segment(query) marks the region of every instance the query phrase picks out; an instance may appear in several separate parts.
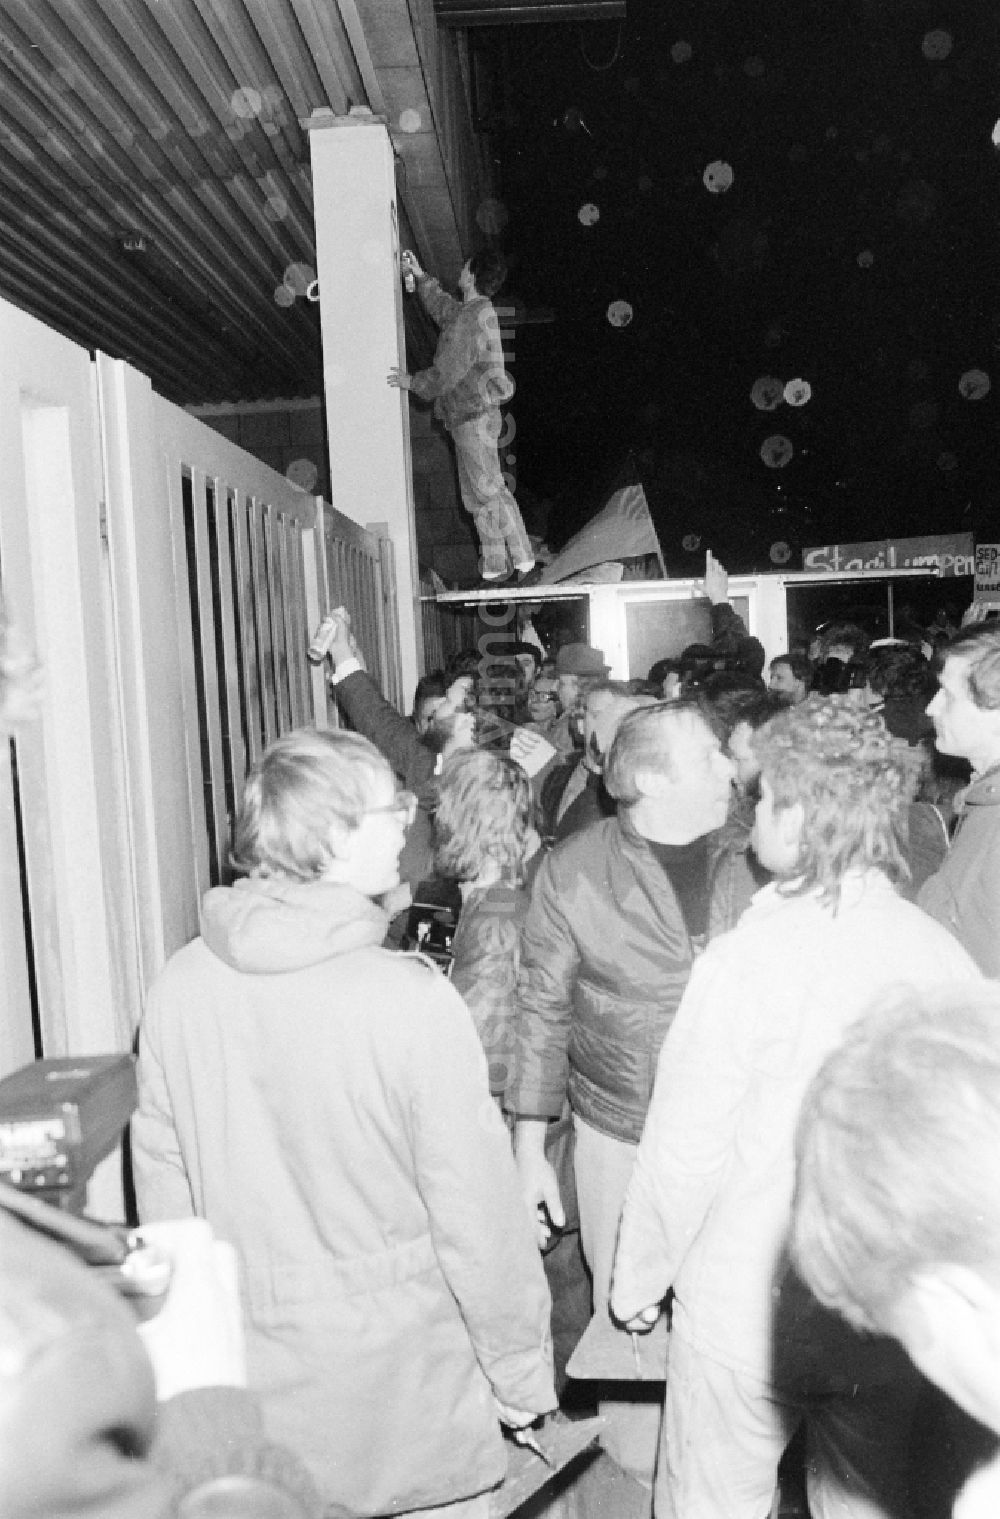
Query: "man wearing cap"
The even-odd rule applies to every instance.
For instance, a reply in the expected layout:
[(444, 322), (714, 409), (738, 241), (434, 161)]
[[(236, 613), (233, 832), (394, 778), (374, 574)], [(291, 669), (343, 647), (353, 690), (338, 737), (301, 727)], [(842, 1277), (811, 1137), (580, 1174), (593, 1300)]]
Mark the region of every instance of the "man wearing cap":
[(549, 732), (543, 735), (564, 755), (570, 755), (575, 747), (569, 728), (571, 716), (579, 710), (588, 691), (597, 683), (606, 680), (610, 670), (601, 651), (583, 643), (568, 643), (559, 648), (556, 657), (557, 697), (560, 711)]
[(582, 741), (582, 706), (587, 693), (595, 686), (605, 681), (610, 669), (601, 651), (583, 643), (567, 643), (559, 649), (556, 657), (557, 713), (540, 724), (528, 724), (520, 727), (511, 740), (510, 756), (530, 774), (535, 802), (542, 806), (544, 788), (561, 766), (566, 766), (566, 780), (579, 757)]

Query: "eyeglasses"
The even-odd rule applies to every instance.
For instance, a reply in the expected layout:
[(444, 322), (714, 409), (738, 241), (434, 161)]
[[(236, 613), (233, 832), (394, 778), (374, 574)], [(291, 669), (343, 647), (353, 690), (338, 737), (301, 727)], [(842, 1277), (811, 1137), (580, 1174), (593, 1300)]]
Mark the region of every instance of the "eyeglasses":
[(365, 808), (365, 815), (390, 815), (401, 819), (408, 828), (414, 820), (418, 805), (418, 798), (413, 792), (406, 790), (400, 790), (396, 794), (392, 802), (382, 806)]

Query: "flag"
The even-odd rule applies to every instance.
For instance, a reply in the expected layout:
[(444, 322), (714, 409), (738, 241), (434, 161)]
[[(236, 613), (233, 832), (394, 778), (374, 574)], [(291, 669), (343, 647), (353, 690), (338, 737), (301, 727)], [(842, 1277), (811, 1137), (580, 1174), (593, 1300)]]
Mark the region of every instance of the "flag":
[(552, 584), (606, 561), (656, 554), (663, 567), (663, 558), (642, 484), (634, 481), (615, 489), (602, 508), (562, 549), (542, 571), (538, 584)]

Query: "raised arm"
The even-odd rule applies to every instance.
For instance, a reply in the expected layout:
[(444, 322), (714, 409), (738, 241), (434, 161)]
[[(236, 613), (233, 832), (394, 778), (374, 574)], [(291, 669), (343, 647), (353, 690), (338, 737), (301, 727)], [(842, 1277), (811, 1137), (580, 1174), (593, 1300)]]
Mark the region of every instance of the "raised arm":
[(422, 740), (411, 722), (405, 718), (386, 700), (365, 668), (363, 659), (345, 618), (338, 616), (336, 633), (328, 651), (332, 672), (330, 683), (335, 697), (352, 728), (376, 746), (410, 788), (419, 789), (435, 773), (436, 755)]
[(700, 592), (711, 602), (712, 645), (723, 654), (734, 656), (740, 664), (751, 666), (758, 664), (763, 668), (764, 652), (761, 642), (750, 635), (746, 626), (729, 601), (729, 577), (725, 566), (707, 549), (705, 573)]

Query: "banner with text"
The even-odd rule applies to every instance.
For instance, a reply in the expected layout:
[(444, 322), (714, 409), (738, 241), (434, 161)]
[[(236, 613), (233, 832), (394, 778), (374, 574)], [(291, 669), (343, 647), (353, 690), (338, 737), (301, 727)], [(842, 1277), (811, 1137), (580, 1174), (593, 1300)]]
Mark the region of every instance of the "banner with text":
[(971, 532), (884, 540), (804, 549), (802, 553), (803, 570), (829, 574), (863, 570), (876, 572), (895, 569), (935, 568), (942, 577), (972, 576), (976, 569), (975, 551)]
[(1000, 544), (977, 544), (975, 551), (975, 600), (1000, 604)]

